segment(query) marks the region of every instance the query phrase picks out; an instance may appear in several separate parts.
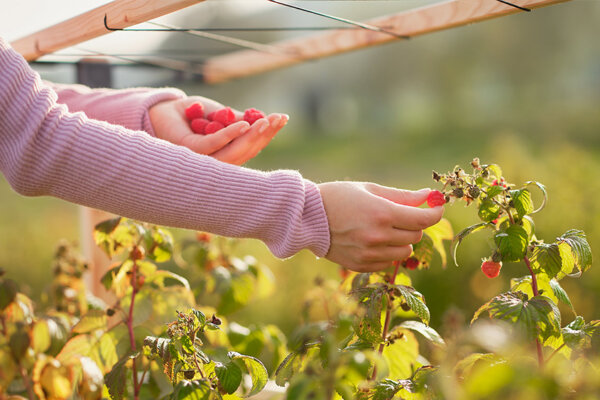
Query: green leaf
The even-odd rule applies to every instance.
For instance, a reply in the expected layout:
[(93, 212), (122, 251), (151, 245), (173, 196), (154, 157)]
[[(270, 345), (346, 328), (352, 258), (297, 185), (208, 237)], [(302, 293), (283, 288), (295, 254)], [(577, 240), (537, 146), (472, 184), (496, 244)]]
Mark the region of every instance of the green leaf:
[(587, 241), (584, 231), (571, 229), (556, 240), (560, 243), (566, 243), (570, 248), (575, 260), (575, 266), (578, 270), (580, 274), (590, 268), (592, 264), (592, 254), (590, 245)]
[(535, 246), (530, 259), (532, 270), (537, 274), (542, 273), (551, 278), (557, 277), (559, 279), (571, 273), (574, 265), (574, 260), (570, 251), (564, 251), (570, 248), (565, 244), (560, 245), (556, 243), (548, 244), (542, 243)]
[(247, 304), (248, 304), (254, 293), (254, 289), (255, 277), (249, 272), (232, 276), (227, 288), (223, 294), (217, 308), (217, 313), (220, 315), (228, 315), (238, 310)]
[(501, 209), (499, 204), (495, 203), (492, 199), (486, 198), (480, 202), (478, 213), (480, 219), (486, 222), (490, 222), (498, 218)]
[(412, 310), (425, 324), (429, 324), (430, 318), (430, 313), (428, 308), (425, 304), (423, 295), (410, 286), (399, 285), (395, 285), (394, 288), (396, 294), (402, 296), (408, 305)]
[(562, 329), (562, 332), (565, 344), (572, 349), (585, 349), (591, 347), (591, 341), (592, 337), (600, 332), (600, 320), (589, 321), (591, 323), (586, 324), (583, 318), (578, 315), (575, 320)]
[(49, 328), (47, 322), (43, 319), (39, 319), (34, 325), (32, 331), (31, 337), (32, 341), (31, 345), (35, 352), (36, 353), (42, 353), (49, 349), (51, 342), (51, 338)]
[(215, 367), (215, 372), (219, 380), (219, 385), (224, 389), (226, 393), (231, 394), (235, 392), (239, 386), (241, 382), (242, 378), (242, 371), (234, 362), (229, 362), (226, 364), (217, 363)]
[(486, 222), (482, 222), (484, 223), (479, 223), (468, 227), (464, 229), (455, 236), (452, 243), (451, 252), (455, 265), (458, 266), (456, 258), (456, 254), (458, 247), (462, 241), (470, 234), (478, 231), (483, 229), (487, 227), (494, 228), (494, 225)]
[(438, 223), (425, 229), (423, 232), (428, 235), (431, 239), (433, 243), (434, 248), (439, 254), (441, 258), (442, 262), (442, 267), (446, 267), (447, 263), (447, 259), (445, 247), (443, 241), (446, 240), (451, 241), (453, 238), (453, 231), (452, 227), (450, 223), (447, 219), (442, 218)]
[(530, 191), (527, 189), (519, 189), (517, 190), (511, 190), (510, 193), (514, 207), (517, 211), (520, 218), (524, 217), (526, 215), (530, 214), (534, 211), (534, 207)]
[(528, 185), (534, 185), (538, 187), (541, 191), (543, 195), (543, 198), (542, 203), (537, 209), (533, 210), (530, 214), (532, 214), (536, 213), (540, 211), (544, 208), (546, 204), (548, 199), (548, 195), (546, 189), (544, 185), (536, 181), (529, 181), (524, 184)]
[(396, 381), (389, 379), (385, 379), (374, 384), (373, 392), (369, 398), (373, 400), (387, 400), (391, 399), (404, 387), (401, 381)]
[(469, 355), (461, 360), (455, 365), (454, 370), (455, 375), (459, 377), (464, 378), (469, 376), (476, 365), (482, 363), (488, 364), (492, 363), (497, 362), (502, 359), (497, 354), (489, 353), (474, 353)]
[(120, 223), (122, 219), (122, 217), (118, 217), (110, 219), (101, 222), (97, 224), (94, 228), (95, 231), (101, 233), (108, 235), (114, 231)]
[[(533, 297), (533, 290), (531, 284), (532, 280), (531, 275), (527, 275), (519, 278), (512, 278), (511, 281), (510, 292), (517, 292), (519, 291), (525, 293), (529, 298)], [(536, 280), (539, 294), (549, 297), (556, 305), (559, 300), (555, 295), (550, 284), (550, 278), (543, 273), (538, 273), (540, 274), (536, 274)]]
[(502, 178), (502, 171), (500, 167), (496, 164), (490, 164), (483, 166), (483, 168), (488, 170), (490, 174), (494, 176), (496, 179), (501, 180)]
[(89, 310), (72, 329), (72, 333), (86, 333), (101, 329), (106, 331), (107, 325), (107, 316), (105, 310)]
[(420, 241), (413, 245), (413, 254), (425, 268), (431, 263), (433, 256), (433, 252), (434, 248), (433, 239), (424, 232)]
[(382, 303), (383, 296), (386, 289), (384, 285), (374, 286), (369, 286), (357, 289), (351, 292), (351, 295), (357, 299), (361, 308), (364, 310), (364, 315), (360, 318), (356, 318), (354, 322), (354, 329), (357, 336), (361, 339), (372, 344), (376, 344), (382, 342), (382, 327), (381, 323)]
[(566, 291), (564, 290), (556, 279), (551, 279), (550, 282), (550, 286), (554, 295), (561, 301), (570, 307), (574, 314), (576, 315), (576, 312), (568, 295)]
[(146, 283), (154, 282), (160, 287), (165, 287), (165, 279), (171, 279), (181, 284), (185, 289), (190, 290), (190, 286), (188, 280), (181, 276), (170, 271), (164, 270), (158, 270), (151, 274), (146, 276)]
[(542, 296), (536, 296), (530, 299), (524, 292), (507, 292), (495, 297), (476, 311), (471, 322), (472, 323), (479, 318), (482, 313), (487, 311), (490, 318), (502, 320), (510, 322), (521, 328), (529, 339), (533, 340), (539, 337), (544, 341), (549, 338), (560, 336), (560, 313), (556, 305), (548, 297)]
[(181, 380), (176, 386), (173, 393), (170, 398), (172, 400), (207, 400), (216, 399), (219, 398), (215, 396), (211, 396), (212, 392), (211, 388), (207, 382), (203, 381), (193, 380), (195, 381)]
[(235, 352), (229, 352), (228, 357), (232, 360), (241, 361), (245, 367), (246, 370), (250, 376), (252, 381), (252, 385), (251, 390), (248, 396), (251, 396), (256, 394), (262, 390), (266, 384), (268, 380), (268, 374), (266, 369), (262, 362), (254, 357), (243, 355), (239, 353)]
[(410, 376), (418, 364), (419, 350), (419, 344), (414, 334), (407, 330), (402, 337), (394, 341), (394, 343), (384, 347), (383, 356), (387, 363), (389, 368), (389, 374), (386, 376), (393, 379), (402, 379)]
[(295, 352), (291, 352), (293, 353), (288, 354), (278, 367), (275, 373), (275, 383), (279, 386), (284, 387), (291, 379), (297, 372), (299, 372), (302, 366), (302, 356)]
[(19, 362), (24, 357), (31, 342), (28, 332), (20, 324), (16, 326), (19, 329), (12, 333), (9, 339), (9, 343), (10, 352), (13, 357), (15, 361)]
[(488, 198), (491, 199), (500, 194), (504, 192), (504, 187), (499, 185), (492, 185), (491, 187), (490, 185), (486, 191), (486, 193)]
[(112, 400), (119, 400), (123, 399), (126, 393), (127, 372), (126, 363), (134, 356), (128, 355), (117, 362), (113, 367), (110, 372), (107, 373), (104, 378), (104, 382), (108, 389), (109, 394)]
[(510, 225), (507, 229), (497, 232), (494, 238), (499, 251), (502, 255), (503, 261), (519, 261), (523, 258), (527, 249), (528, 241), (528, 233), (521, 225)]
[(399, 326), (399, 328), (409, 329), (419, 333), (423, 336), (428, 340), (438, 345), (444, 346), (445, 342), (444, 341), (437, 331), (430, 327), (418, 321), (403, 321)]

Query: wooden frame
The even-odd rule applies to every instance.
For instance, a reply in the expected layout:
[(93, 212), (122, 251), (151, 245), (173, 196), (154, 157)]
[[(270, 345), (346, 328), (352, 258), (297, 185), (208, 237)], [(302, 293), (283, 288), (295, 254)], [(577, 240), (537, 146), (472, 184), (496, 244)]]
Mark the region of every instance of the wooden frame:
[(107, 4), (27, 36), (17, 40), (11, 43), (12, 47), (21, 54), (29, 61), (33, 61), (40, 57), (100, 36), (112, 32), (105, 28), (102, 22), (106, 16), (112, 26), (119, 29), (129, 27), (173, 12), (186, 7), (205, 1), (206, 0), (116, 0)]
[[(272, 43), (272, 45), (280, 49), (279, 53), (266, 53), (250, 50), (245, 50), (215, 57), (207, 61), (204, 70), (204, 80), (209, 83), (218, 83), (300, 63), (311, 60), (398, 40), (398, 37), (364, 29), (336, 30), (310, 36)], [(489, 19), (521, 12), (523, 11), (495, 0), (451, 0), (368, 21), (367, 24), (385, 28), (400, 36), (414, 37), (428, 33), (465, 25)], [(513, 0), (520, 6), (533, 9), (571, 0)]]

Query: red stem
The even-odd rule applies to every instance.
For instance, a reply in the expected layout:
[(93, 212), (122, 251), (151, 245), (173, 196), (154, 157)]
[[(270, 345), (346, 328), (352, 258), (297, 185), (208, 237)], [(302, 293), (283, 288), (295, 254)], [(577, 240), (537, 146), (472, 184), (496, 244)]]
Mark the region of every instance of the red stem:
[[(134, 334), (133, 323), (133, 312), (134, 308), (135, 296), (137, 292), (137, 280), (136, 275), (137, 265), (135, 261), (134, 261), (132, 269), (131, 280), (132, 292), (131, 299), (128, 316), (126, 322), (129, 334), (130, 345), (133, 352), (137, 351), (136, 350), (136, 346)], [(132, 370), (133, 376), (134, 398), (135, 400), (139, 400), (139, 394), (141, 383), (139, 385), (137, 379), (137, 373), (136, 360), (134, 357), (133, 362)]]
[[(524, 256), (524, 261), (531, 275), (532, 280), (531, 283), (533, 294), (534, 296), (538, 296), (539, 294), (536, 276), (531, 267), (530, 261), (527, 256)], [(539, 367), (543, 367), (545, 362), (544, 359), (542, 345), (537, 337), (536, 340), (536, 345), (538, 361)]]

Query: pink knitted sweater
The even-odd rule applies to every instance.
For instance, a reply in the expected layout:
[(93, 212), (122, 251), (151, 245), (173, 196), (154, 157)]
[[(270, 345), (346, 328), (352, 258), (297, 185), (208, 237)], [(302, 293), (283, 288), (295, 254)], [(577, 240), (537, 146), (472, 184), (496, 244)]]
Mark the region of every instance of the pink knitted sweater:
[(249, 237), (263, 240), (275, 256), (287, 257), (306, 247), (320, 257), (326, 254), (330, 245), (329, 227), (318, 187), (294, 171), (263, 172), (226, 164), (154, 137), (148, 117), (148, 108), (159, 101), (183, 96), (182, 92), (172, 89), (91, 90), (81, 86), (51, 86), (43, 82), (22, 57), (0, 38), (0, 169), (15, 191), (26, 196), (50, 195), (75, 203), (104, 210), (131, 218), (162, 225), (201, 230), (232, 237)]

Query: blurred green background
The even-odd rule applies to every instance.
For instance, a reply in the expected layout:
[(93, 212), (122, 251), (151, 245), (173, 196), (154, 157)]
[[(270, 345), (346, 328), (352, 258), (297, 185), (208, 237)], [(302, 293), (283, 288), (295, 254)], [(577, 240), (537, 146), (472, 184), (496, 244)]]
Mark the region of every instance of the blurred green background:
[[(291, 167), (316, 182), (331, 180), (367, 180), (397, 187), (413, 189), (436, 186), (430, 171), (446, 172), (458, 164), (467, 166), (473, 157), (480, 157), (483, 163), (499, 163), (508, 181), (518, 185), (530, 179), (546, 184), (550, 199), (547, 208), (535, 216), (537, 236), (549, 242), (570, 228), (584, 229), (594, 252), (600, 251), (600, 179), (600, 47), (596, 41), (600, 34), (600, 1), (576, 0), (572, 2), (335, 57), (216, 86), (207, 86), (195, 81), (167, 82), (188, 92), (208, 96), (239, 109), (254, 107), (270, 112), (287, 112), (292, 118), (282, 133), (248, 166), (268, 170)], [(0, 180), (0, 266), (35, 299), (51, 278), (50, 264), (54, 247), (60, 238), (79, 239), (78, 207), (51, 198), (24, 198), (15, 194), (4, 180)], [(432, 327), (438, 328), (447, 309), (459, 308), (468, 318), (487, 298), (508, 289), (509, 278), (526, 274), (524, 265), (505, 265), (499, 278), (490, 281), (479, 270), (480, 260), (491, 253), (491, 245), (482, 234), (467, 238), (459, 250), (460, 269), (451, 265), (442, 270), (438, 259), (428, 271), (410, 272), (415, 287), (425, 295), (432, 315)], [(241, 323), (256, 321), (276, 323), (289, 333), (298, 322), (303, 293), (312, 285), (316, 276), (338, 278), (338, 267), (305, 251), (283, 262), (270, 255), (263, 244), (248, 239), (240, 248), (240, 253), (251, 252), (275, 271), (278, 289), (270, 299), (260, 300), (234, 317)], [(564, 284), (577, 311), (587, 319), (600, 319), (600, 269), (594, 267), (580, 279), (564, 279)], [(457, 231), (476, 221), (474, 210), (457, 205), (447, 208), (446, 216)], [(37, 66), (47, 79), (61, 79), (62, 75), (51, 67)], [(119, 75), (116, 86), (128, 86), (127, 71)], [(565, 309), (564, 322), (571, 320)]]

